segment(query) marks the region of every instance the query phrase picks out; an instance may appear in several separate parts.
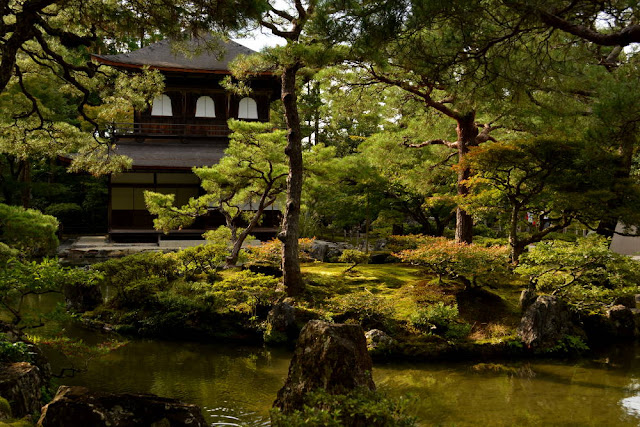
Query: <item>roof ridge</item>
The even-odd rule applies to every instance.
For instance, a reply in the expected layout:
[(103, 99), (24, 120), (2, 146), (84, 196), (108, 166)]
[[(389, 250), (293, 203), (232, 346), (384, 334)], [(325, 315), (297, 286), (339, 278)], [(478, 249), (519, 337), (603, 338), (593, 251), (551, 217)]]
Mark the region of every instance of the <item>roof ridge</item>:
[[(92, 55), (96, 60), (114, 65), (131, 66), (148, 66), (152, 68), (187, 70), (220, 71), (227, 71), (230, 62), (238, 56), (256, 53), (255, 51), (230, 39), (226, 40), (214, 34), (209, 33), (203, 37), (192, 37), (186, 41), (185, 49), (194, 53), (190, 56), (183, 51), (173, 49), (172, 40), (167, 38), (127, 53), (108, 55)], [(216, 37), (221, 49), (207, 49), (207, 43)], [(197, 49), (201, 50), (196, 54)]]

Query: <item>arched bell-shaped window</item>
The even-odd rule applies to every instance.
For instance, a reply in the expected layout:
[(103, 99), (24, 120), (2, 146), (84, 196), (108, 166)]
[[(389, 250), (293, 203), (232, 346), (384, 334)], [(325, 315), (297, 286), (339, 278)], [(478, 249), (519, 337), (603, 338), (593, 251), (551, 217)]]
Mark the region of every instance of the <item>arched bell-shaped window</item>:
[(238, 118), (241, 119), (258, 119), (257, 104), (255, 100), (251, 98), (246, 97), (241, 99), (239, 103), (239, 107)]
[(163, 94), (156, 97), (153, 101), (151, 115), (154, 116), (172, 116), (172, 112), (171, 99), (167, 95)]
[(197, 99), (195, 117), (205, 117), (214, 118), (216, 117), (215, 112), (215, 107), (214, 102), (212, 98), (208, 96), (202, 96)]

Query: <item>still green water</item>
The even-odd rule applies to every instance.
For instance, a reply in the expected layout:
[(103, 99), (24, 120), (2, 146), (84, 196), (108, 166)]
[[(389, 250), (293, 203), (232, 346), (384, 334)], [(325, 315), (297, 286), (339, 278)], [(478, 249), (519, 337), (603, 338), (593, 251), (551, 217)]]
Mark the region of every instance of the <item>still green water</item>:
[[(640, 425), (640, 368), (635, 348), (626, 348), (616, 356), (596, 362), (588, 361), (566, 363), (541, 361), (504, 365), (475, 365), (471, 363), (441, 364), (392, 364), (374, 366), (374, 376), (377, 387), (392, 396), (413, 395), (412, 409), (419, 418), (421, 425), (464, 426), (547, 426), (551, 425), (602, 426)], [(200, 405), (211, 425), (268, 425), (268, 411), (286, 376), (291, 353), (287, 351), (225, 345), (164, 342), (141, 340), (134, 341), (103, 358), (91, 362), (88, 372), (60, 381), (61, 384), (89, 386), (94, 389), (117, 392), (143, 392), (176, 398)]]
[[(613, 348), (594, 360), (570, 361), (534, 361), (511, 363), (505, 365), (464, 363), (411, 363), (375, 364), (373, 375), (378, 388), (395, 397), (409, 394), (413, 396), (412, 411), (425, 426), (640, 426), (640, 345)], [(208, 344), (143, 340), (132, 340), (129, 344), (101, 358), (90, 361), (88, 372), (60, 380), (57, 384), (82, 385), (101, 391), (152, 393), (200, 405), (212, 426), (253, 426), (268, 425), (268, 411), (287, 374), (291, 351), (212, 343)], [(67, 324), (67, 334), (83, 339), (86, 343), (95, 343), (110, 338)], [(53, 305), (58, 298), (40, 296), (26, 303), (35, 309)], [(65, 362), (52, 357), (54, 372), (65, 366)]]

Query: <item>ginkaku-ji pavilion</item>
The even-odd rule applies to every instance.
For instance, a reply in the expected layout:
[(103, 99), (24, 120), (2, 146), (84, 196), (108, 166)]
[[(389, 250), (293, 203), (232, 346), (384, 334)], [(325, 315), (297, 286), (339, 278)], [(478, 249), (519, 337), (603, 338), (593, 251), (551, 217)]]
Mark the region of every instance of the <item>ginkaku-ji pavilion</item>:
[[(129, 53), (113, 55), (93, 55), (94, 59), (102, 64), (129, 70), (147, 68), (159, 70), (165, 77), (165, 92), (154, 99), (151, 108), (143, 111), (135, 111), (131, 123), (113, 123), (111, 132), (116, 146), (116, 153), (125, 155), (133, 159), (132, 170), (110, 176), (109, 184), (108, 224), (110, 239), (115, 240), (152, 240), (160, 238), (161, 233), (153, 229), (153, 217), (146, 209), (143, 195), (145, 190), (175, 194), (175, 205), (180, 206), (202, 191), (197, 176), (191, 172), (192, 167), (209, 166), (218, 163), (228, 143), (227, 119), (232, 118), (251, 121), (269, 121), (270, 103), (280, 97), (279, 81), (273, 74), (265, 73), (251, 80), (252, 94), (246, 97), (238, 96), (224, 89), (219, 82), (229, 74), (228, 63), (239, 55), (255, 52), (233, 41), (220, 42), (224, 49), (224, 54), (201, 48), (204, 42), (194, 39), (187, 43), (187, 50), (201, 51), (197, 56), (173, 51), (168, 39)], [(215, 211), (195, 221), (191, 227), (170, 232), (169, 237), (193, 238), (207, 230), (224, 224), (224, 217)], [(280, 213), (274, 209), (266, 211), (262, 225), (252, 233), (260, 238), (275, 235)]]

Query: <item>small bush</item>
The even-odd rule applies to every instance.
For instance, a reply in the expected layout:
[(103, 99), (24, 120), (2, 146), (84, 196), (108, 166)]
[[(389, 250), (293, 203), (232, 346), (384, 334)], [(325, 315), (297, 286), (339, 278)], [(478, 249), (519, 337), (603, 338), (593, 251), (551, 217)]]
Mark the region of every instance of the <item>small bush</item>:
[(352, 271), (358, 264), (362, 264), (366, 263), (369, 259), (369, 254), (363, 252), (359, 250), (353, 249), (345, 249), (341, 255), (338, 260), (340, 262), (353, 264), (344, 272)]
[(441, 302), (420, 309), (409, 318), (412, 326), (424, 333), (432, 333), (454, 339), (462, 338), (468, 335), (472, 326), (465, 323), (459, 323), (458, 320), (459, 313), (457, 305), (446, 305)]
[(186, 279), (191, 280), (196, 276), (202, 274), (214, 275), (224, 263), (226, 258), (229, 255), (228, 244), (217, 244), (213, 243), (187, 248), (176, 253), (176, 258), (182, 265), (182, 269)]
[(321, 426), (330, 426), (334, 427), (347, 426), (392, 427), (408, 427), (417, 425), (415, 417), (408, 415), (409, 400), (405, 398), (394, 400), (387, 398), (379, 392), (362, 389), (357, 389), (345, 395), (332, 395), (323, 390), (319, 390), (306, 394), (304, 410), (285, 415), (275, 408), (271, 413), (271, 422), (274, 427)]
[(103, 273), (103, 283), (113, 287), (117, 294), (108, 302), (116, 307), (129, 307), (133, 308), (150, 304), (154, 293), (166, 289), (171, 282), (176, 279), (180, 263), (173, 254), (164, 254), (157, 252), (147, 252), (99, 263), (94, 265), (93, 270)]

